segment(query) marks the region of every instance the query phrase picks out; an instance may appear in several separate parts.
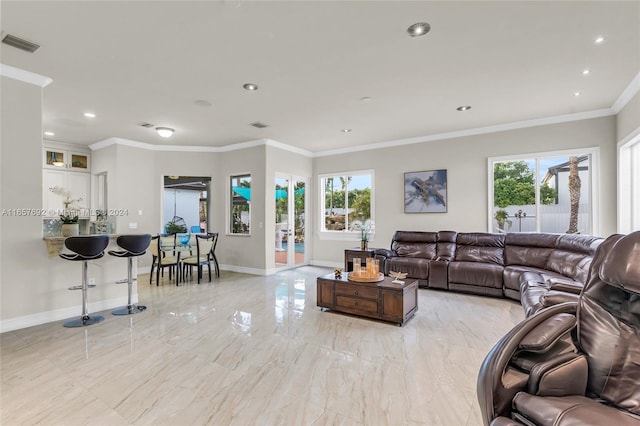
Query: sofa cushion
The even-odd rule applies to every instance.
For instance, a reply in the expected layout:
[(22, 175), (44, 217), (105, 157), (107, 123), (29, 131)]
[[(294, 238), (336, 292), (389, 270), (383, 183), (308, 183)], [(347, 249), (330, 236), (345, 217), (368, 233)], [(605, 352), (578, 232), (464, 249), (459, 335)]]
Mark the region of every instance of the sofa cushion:
[(388, 271), (401, 272), (407, 273), (409, 278), (422, 279), (427, 279), (429, 275), (429, 270), (430, 260), (418, 258), (398, 257), (392, 257), (386, 261)]
[(430, 244), (426, 243), (411, 243), (394, 241), (392, 244), (392, 249), (396, 254), (397, 256), (404, 257), (428, 259), (435, 259), (436, 255), (436, 244), (434, 243)]
[(436, 259), (441, 260), (449, 261), (453, 259), (455, 255), (456, 243), (457, 232), (453, 231), (438, 231)]
[(449, 283), (468, 284), (478, 286), (502, 289), (503, 285), (503, 267), (494, 263), (466, 262), (454, 261), (449, 264)]
[(395, 252), (397, 256), (428, 259), (435, 259), (436, 255), (436, 247), (438, 232), (399, 231), (395, 232), (391, 246), (391, 250)]
[(569, 234), (559, 236), (555, 248), (548, 257), (545, 268), (584, 283), (587, 278), (592, 258), (598, 245), (602, 242), (601, 238), (589, 236)]
[(538, 268), (544, 268), (548, 258), (555, 246), (559, 235), (551, 234), (527, 233), (508, 233), (505, 238), (505, 248), (504, 252), (505, 260), (505, 265), (519, 265), (530, 266)]
[(476, 233), (460, 233), (457, 235), (456, 246), (455, 261), (468, 262), (475, 262), (492, 263), (498, 265), (504, 265), (503, 255), (504, 251), (504, 234)]

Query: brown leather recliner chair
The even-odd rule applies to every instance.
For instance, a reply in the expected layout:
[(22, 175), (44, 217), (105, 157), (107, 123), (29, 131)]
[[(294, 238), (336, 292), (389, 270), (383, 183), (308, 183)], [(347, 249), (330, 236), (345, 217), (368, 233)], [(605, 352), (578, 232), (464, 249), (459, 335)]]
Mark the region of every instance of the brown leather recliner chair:
[(640, 425), (640, 231), (625, 236), (614, 235), (606, 239), (596, 251), (585, 287), (577, 303), (565, 303), (544, 309), (520, 323), (496, 344), (485, 359), (479, 373), (477, 391), (484, 424), (493, 426), (516, 425)]

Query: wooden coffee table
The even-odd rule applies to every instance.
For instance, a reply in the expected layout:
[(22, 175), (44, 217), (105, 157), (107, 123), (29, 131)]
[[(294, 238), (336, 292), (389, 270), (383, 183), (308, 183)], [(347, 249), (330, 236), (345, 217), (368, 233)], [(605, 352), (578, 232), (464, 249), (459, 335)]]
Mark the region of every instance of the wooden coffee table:
[(331, 273), (317, 278), (317, 306), (323, 308), (369, 318), (373, 318), (393, 322), (401, 326), (414, 315), (418, 308), (418, 281), (411, 279), (407, 279), (404, 284), (392, 284), (392, 278), (386, 276), (382, 282), (369, 283), (349, 281), (345, 272), (341, 278), (337, 278)]

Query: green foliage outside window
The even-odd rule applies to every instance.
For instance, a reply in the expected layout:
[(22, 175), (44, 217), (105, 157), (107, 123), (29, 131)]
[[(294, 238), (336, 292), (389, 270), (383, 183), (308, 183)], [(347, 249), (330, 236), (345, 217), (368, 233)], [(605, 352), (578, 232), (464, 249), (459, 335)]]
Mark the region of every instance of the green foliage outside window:
[[(503, 208), (512, 205), (531, 205), (535, 204), (535, 177), (534, 170), (530, 169), (525, 161), (509, 161), (494, 163), (494, 205)], [(540, 202), (543, 204), (551, 204), (555, 202), (556, 198), (556, 191), (545, 183), (540, 186)]]

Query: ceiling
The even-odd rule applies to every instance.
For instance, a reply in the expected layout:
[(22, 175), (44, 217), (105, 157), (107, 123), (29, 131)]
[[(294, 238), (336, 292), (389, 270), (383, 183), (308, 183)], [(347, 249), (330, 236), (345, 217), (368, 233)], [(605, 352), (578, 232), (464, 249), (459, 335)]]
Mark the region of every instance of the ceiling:
[[(216, 147), (267, 138), (315, 153), (535, 119), (610, 108), (640, 70), (640, 1), (605, 2), (484, 2), (316, 1), (274, 2), (234, 0), (222, 1), (89, 1), (1, 1), (1, 30), (41, 45), (33, 55), (3, 44), (0, 51), (0, 62), (54, 79), (44, 90), (43, 130), (56, 133), (45, 139), (87, 145), (112, 137), (160, 145), (208, 146)], [(431, 24), (431, 31), (424, 37), (409, 37), (406, 28), (420, 21)], [(154, 130), (139, 126), (144, 122), (177, 130), (171, 139), (160, 138)], [(259, 85), (257, 92), (242, 89), (249, 82)], [(248, 124), (258, 121), (270, 126), (259, 130)], [(601, 34), (607, 38), (598, 46), (592, 41)], [(472, 109), (459, 113), (457, 106), (472, 105)], [(85, 111), (95, 112), (96, 119), (82, 117)], [(210, 106), (195, 103), (206, 100)]]

